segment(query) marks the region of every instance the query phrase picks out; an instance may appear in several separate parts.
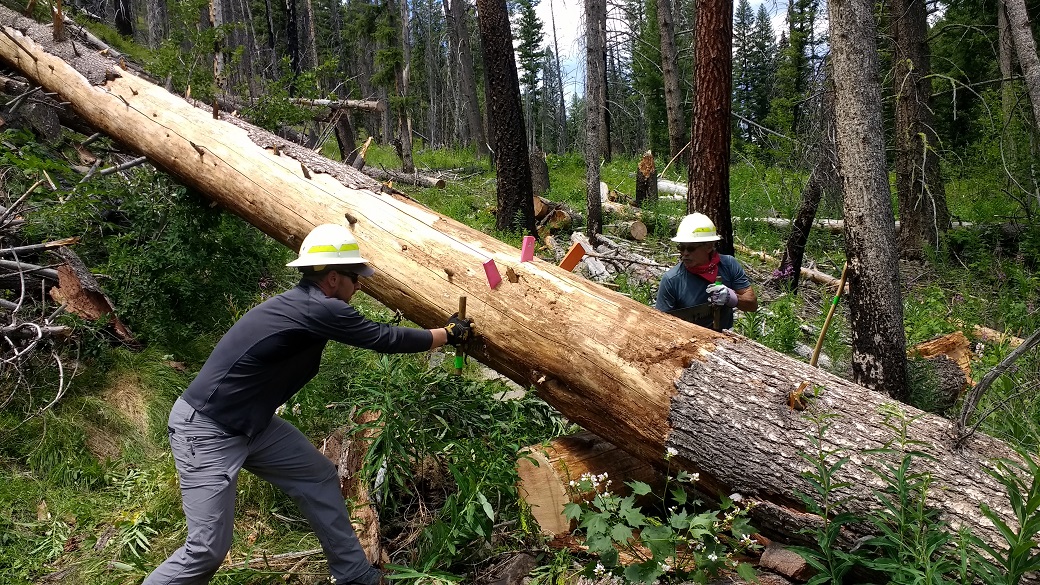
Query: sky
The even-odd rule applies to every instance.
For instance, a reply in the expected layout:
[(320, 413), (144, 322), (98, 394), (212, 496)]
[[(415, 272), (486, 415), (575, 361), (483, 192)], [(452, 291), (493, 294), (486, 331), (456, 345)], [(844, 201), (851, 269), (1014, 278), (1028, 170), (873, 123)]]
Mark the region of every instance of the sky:
[[(583, 0), (540, 0), (536, 8), (536, 13), (541, 21), (545, 32), (544, 42), (553, 49), (553, 19), (555, 16), (556, 34), (559, 48), (564, 89), (569, 104), (572, 93), (582, 94), (584, 83), (584, 22), (583, 18), (584, 8)], [(784, 26), (786, 7), (786, 0), (751, 0), (752, 7), (757, 15), (760, 4), (765, 4), (767, 12), (773, 15), (772, 20), (773, 29), (778, 35)]]

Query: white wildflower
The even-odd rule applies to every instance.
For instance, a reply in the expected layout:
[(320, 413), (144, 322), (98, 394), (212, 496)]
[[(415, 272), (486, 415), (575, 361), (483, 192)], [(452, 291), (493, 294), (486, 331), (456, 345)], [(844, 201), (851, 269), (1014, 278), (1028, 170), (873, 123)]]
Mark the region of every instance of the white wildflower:
[(600, 562), (598, 562), (594, 570), (594, 574), (598, 576), (603, 575), (606, 571), (606, 569), (604, 565)]
[(294, 415), (300, 415), (300, 414), (302, 410), (301, 405), (298, 403), (293, 406), (292, 411)]
[(707, 558), (711, 561), (714, 562), (718, 560), (718, 556), (714, 553), (710, 553)]
[(672, 568), (671, 566), (665, 563), (660, 563), (660, 568), (663, 573), (668, 573)]
[(670, 459), (678, 454), (678, 451), (674, 448), (669, 446), (666, 450), (665, 459)]
[(732, 501), (737, 502), (742, 502), (744, 498), (742, 494), (738, 493), (734, 493), (729, 496), (729, 497)]

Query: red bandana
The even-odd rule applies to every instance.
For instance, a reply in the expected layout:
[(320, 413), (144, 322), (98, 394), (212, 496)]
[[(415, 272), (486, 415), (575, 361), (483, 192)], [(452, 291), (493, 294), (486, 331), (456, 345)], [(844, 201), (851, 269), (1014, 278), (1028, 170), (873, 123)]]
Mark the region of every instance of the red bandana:
[(705, 279), (710, 283), (715, 283), (717, 277), (721, 258), (717, 251), (713, 250), (707, 263), (700, 265), (691, 267), (684, 265), (688, 272), (699, 276)]

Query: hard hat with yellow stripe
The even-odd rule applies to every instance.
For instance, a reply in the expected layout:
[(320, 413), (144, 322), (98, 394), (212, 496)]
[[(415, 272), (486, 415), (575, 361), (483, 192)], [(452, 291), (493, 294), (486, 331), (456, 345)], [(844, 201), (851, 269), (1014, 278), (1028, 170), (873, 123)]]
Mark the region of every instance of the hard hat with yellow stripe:
[(683, 243), (712, 242), (722, 239), (717, 233), (716, 227), (709, 217), (700, 213), (694, 213), (684, 217), (679, 224), (676, 234), (671, 241)]
[(328, 266), (339, 266), (350, 265), (350, 270), (361, 276), (371, 276), (375, 272), (367, 263), (368, 261), (360, 255), (360, 250), (356, 239), (347, 227), (335, 224), (322, 224), (314, 228), (306, 237), (301, 245), (298, 258), (286, 265), (296, 267), (308, 267), (314, 270), (322, 270)]

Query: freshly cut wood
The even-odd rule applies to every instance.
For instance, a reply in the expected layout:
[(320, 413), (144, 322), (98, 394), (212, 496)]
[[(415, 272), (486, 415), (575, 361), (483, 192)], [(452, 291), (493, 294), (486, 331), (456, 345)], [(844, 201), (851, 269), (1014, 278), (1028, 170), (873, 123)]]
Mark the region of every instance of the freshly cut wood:
[(359, 170), (363, 169), (366, 161), (367, 151), (371, 146), (373, 138), (370, 135), (365, 141), (360, 150), (356, 155), (350, 164), (352, 168)]
[(647, 227), (641, 220), (633, 219), (612, 224), (605, 226), (610, 233), (624, 238), (641, 242), (645, 240), (648, 232)]
[(641, 208), (644, 201), (654, 203), (658, 200), (658, 178), (655, 163), (652, 152), (648, 150), (645, 152), (637, 166), (634, 205)]
[(913, 356), (917, 356), (926, 359), (930, 359), (943, 354), (952, 361), (963, 373), (968, 383), (972, 385), (971, 370), (971, 358), (975, 355), (971, 350), (969, 341), (962, 331), (957, 331), (920, 343), (912, 347), (908, 353)]
[[(677, 468), (700, 473), (702, 489), (715, 495), (739, 492), (757, 505), (752, 514), (757, 527), (789, 537), (816, 517), (806, 514), (794, 492), (814, 493), (800, 474), (813, 424), (787, 406), (788, 395), (807, 380), (820, 391), (808, 407), (837, 414), (827, 432), (828, 446), (853, 456), (834, 478), (849, 485), (844, 508), (861, 514), (877, 506), (873, 490), (882, 486), (868, 468), (881, 454), (861, 454), (861, 449), (885, 447), (903, 435), (887, 426), (891, 412), (903, 412), (909, 420), (906, 436), (930, 457), (917, 460), (933, 481), (927, 502), (956, 526), (970, 527), (982, 539), (997, 544), (1000, 538), (977, 509), (984, 502), (1009, 523), (1012, 514), (1000, 485), (985, 472), (986, 463), (997, 457), (1018, 458), (1008, 444), (978, 433), (954, 450), (952, 422), (894, 402), (889, 398), (733, 334), (714, 332), (669, 316), (541, 260), (519, 263), (519, 250), (399, 196), (348, 186), (353, 169), (331, 161), (305, 167), (296, 153), (267, 148), (278, 140), (241, 121), (198, 108), (95, 55), (76, 55), (68, 44), (47, 45), (84, 70), (84, 75), (28, 37), (48, 43), (49, 30), (0, 6), (0, 22), (11, 23), (0, 37), (0, 59), (48, 90), (58, 92), (85, 121), (151, 159), (159, 167), (294, 250), (315, 224), (349, 221), (366, 257), (378, 269), (364, 288), (374, 298), (422, 327), (440, 327), (455, 310), (459, 294), (468, 296), (468, 313), (478, 325), (479, 336), (466, 349), (472, 357), (536, 392), (571, 420), (646, 462), (661, 464), (667, 446), (679, 452), (669, 463)], [(519, 276), (490, 290), (483, 266), (489, 260)], [(850, 526), (851, 540), (863, 534)]]
[(547, 444), (530, 446), (522, 450), (517, 465), (520, 495), (531, 509), (532, 514), (543, 532), (553, 536), (568, 533), (574, 528), (571, 521), (564, 514), (564, 504), (577, 501), (587, 494), (580, 494), (571, 483), (580, 481), (585, 476), (604, 476), (611, 481), (609, 492), (628, 495), (629, 489), (624, 482), (641, 481), (654, 487), (653, 493), (660, 495), (664, 479), (663, 475), (644, 461), (637, 459), (591, 432), (584, 432), (554, 439)]
[(536, 220), (539, 220), (546, 216), (554, 206), (552, 202), (545, 198), (540, 196), (534, 196), (533, 203), (534, 216)]

